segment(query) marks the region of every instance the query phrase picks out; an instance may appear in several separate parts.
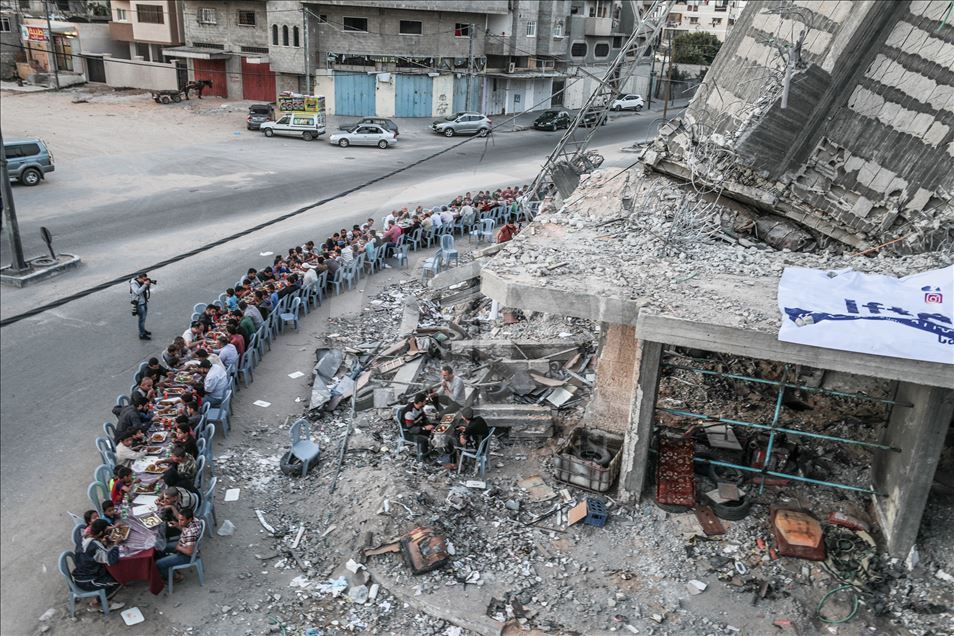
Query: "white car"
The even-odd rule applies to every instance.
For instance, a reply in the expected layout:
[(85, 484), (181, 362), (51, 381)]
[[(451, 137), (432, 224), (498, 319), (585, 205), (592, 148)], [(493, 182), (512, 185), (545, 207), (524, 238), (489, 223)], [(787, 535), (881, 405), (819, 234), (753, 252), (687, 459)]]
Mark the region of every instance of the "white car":
[(359, 124), (348, 130), (333, 134), (329, 138), (330, 143), (344, 148), (353, 145), (377, 146), (383, 150), (398, 144), (394, 135), (380, 126), (371, 124)]
[(300, 137), (307, 141), (313, 140), (325, 133), (324, 113), (287, 113), (278, 120), (273, 122), (262, 122), (259, 128), (267, 138), (276, 135)]
[(630, 110), (641, 111), (644, 107), (644, 102), (641, 96), (636, 94), (624, 94), (612, 102), (611, 110), (618, 112), (622, 110)]

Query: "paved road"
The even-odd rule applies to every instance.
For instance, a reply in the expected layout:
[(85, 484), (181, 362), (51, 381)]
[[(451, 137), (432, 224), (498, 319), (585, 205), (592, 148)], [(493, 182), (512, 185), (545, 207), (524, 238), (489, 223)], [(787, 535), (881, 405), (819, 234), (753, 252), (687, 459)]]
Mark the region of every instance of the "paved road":
[[(138, 341), (123, 287), (114, 287), (0, 330), (2, 388), (0, 442), (0, 496), (2, 500), (0, 570), (3, 580), (0, 634), (29, 634), (38, 618), (48, 607), (63, 605), (64, 589), (54, 558), (69, 545), (70, 523), (64, 511), (82, 512), (89, 507), (84, 491), (98, 462), (93, 443), (117, 394), (128, 392), (134, 368), (184, 329), (193, 303), (214, 297), (252, 265), (264, 265), (263, 250), (274, 251), (320, 237), (396, 206), (447, 200), (454, 193), (530, 180), (558, 136), (530, 131), (495, 135), (489, 146), (477, 140), (434, 161), (349, 197), (151, 273), (161, 283), (151, 302), (148, 326), (157, 335), (152, 344)], [(323, 144), (253, 138), (231, 145), (192, 148), (112, 161), (105, 157), (79, 162), (69, 172), (63, 164), (47, 183), (32, 189), (16, 187), (15, 194), (28, 254), (39, 254), (38, 227), (46, 224), (56, 233), (59, 250), (81, 254), (84, 268), (35, 287), (3, 290), (3, 316), (12, 315), (61, 295), (182, 252), (406, 164), (454, 141), (437, 137), (408, 135), (408, 142), (394, 151), (359, 148), (345, 151)], [(607, 155), (607, 165), (625, 165), (635, 158), (617, 149), (651, 133), (656, 114), (618, 116), (598, 134), (596, 143)], [(4, 245), (3, 262), (10, 262)]]

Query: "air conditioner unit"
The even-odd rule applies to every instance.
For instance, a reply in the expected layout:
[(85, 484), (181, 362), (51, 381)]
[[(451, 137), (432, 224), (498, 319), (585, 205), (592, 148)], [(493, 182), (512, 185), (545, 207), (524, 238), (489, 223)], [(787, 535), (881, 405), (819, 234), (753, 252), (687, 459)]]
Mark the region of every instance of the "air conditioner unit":
[(507, 72), (510, 73), (514, 73), (516, 69), (516, 63), (514, 62), (510, 62), (508, 68)]

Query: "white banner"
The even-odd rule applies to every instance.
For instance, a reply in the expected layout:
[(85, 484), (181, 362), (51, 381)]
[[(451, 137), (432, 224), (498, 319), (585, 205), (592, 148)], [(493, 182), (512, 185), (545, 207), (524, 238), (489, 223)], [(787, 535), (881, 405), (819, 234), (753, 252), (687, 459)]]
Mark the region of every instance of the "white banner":
[(833, 272), (804, 268), (785, 268), (779, 284), (778, 301), (782, 317), (778, 340), (832, 349), (949, 364), (954, 364), (954, 266), (900, 278), (845, 270)]

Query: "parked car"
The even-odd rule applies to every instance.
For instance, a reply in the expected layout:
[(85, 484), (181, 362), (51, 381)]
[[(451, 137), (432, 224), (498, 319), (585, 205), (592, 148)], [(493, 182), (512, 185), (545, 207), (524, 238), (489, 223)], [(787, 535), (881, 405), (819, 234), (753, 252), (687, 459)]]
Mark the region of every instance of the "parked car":
[(613, 111), (630, 110), (641, 111), (644, 107), (644, 102), (641, 96), (636, 94), (624, 94), (612, 102), (611, 108)]
[(590, 111), (584, 114), (579, 126), (584, 127), (592, 127), (596, 125), (601, 125), (605, 126), (607, 122), (607, 117), (605, 112)]
[(456, 134), (476, 134), (480, 136), (484, 136), (490, 133), (492, 129), (492, 121), (486, 116), (482, 114), (470, 112), (461, 112), (446, 117), (442, 120), (438, 120), (433, 122), (431, 127), (434, 132), (444, 135), (448, 137), (452, 137)]
[(351, 130), (332, 134), (329, 139), (330, 143), (344, 148), (353, 145), (377, 146), (383, 149), (396, 145), (397, 141), (393, 134), (379, 125), (369, 124), (359, 124), (354, 126)]
[(566, 111), (554, 110), (546, 110), (532, 124), (533, 128), (540, 130), (546, 130), (555, 131), (558, 129), (567, 129), (572, 122), (573, 118)]
[(248, 107), (247, 126), (247, 130), (258, 130), (263, 123), (274, 120), (274, 108), (272, 104), (253, 104)]
[(389, 119), (371, 117), (367, 117), (355, 122), (339, 126), (339, 130), (346, 131), (352, 130), (355, 126), (365, 124), (370, 124), (379, 126), (392, 134), (396, 139), (399, 135), (399, 129), (396, 123)]
[(308, 141), (314, 140), (325, 133), (325, 124), (324, 113), (297, 112), (284, 114), (278, 121), (261, 123), (260, 128), (266, 137), (277, 135), (300, 137)]
[(35, 186), (45, 178), (45, 174), (54, 171), (53, 156), (44, 142), (37, 138), (24, 138), (20, 139), (7, 139), (3, 141), (5, 155), (7, 159), (9, 177), (11, 181), (18, 180), (22, 185)]

